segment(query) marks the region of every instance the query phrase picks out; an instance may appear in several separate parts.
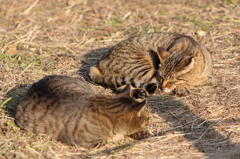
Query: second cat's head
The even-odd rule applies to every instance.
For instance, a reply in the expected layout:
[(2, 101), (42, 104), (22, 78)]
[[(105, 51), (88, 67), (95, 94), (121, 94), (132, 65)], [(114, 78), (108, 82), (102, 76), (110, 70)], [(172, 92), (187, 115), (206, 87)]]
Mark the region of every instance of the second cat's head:
[(171, 53), (164, 49), (160, 47), (158, 49), (158, 54), (161, 62), (159, 70), (159, 73), (162, 79), (161, 82), (160, 86), (159, 86), (163, 91), (164, 92), (169, 93), (167, 92), (172, 92), (176, 86), (180, 85), (186, 82), (187, 82), (184, 77), (183, 79), (184, 76), (188, 76), (188, 74), (192, 69), (193, 71), (195, 61), (193, 56), (184, 55), (184, 54), (175, 53)]

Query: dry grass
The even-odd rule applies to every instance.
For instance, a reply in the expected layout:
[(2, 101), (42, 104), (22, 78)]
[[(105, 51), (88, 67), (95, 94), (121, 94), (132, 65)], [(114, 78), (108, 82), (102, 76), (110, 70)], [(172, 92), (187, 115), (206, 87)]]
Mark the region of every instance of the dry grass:
[[(22, 1), (9, 0), (0, 2), (0, 140), (0, 158), (137, 158), (202, 158), (228, 158), (235, 159), (240, 158), (240, 150), (235, 146), (240, 145), (240, 74), (240, 4), (237, 0), (188, 1), (184, 0), (180, 2), (175, 0), (169, 1), (165, 0), (159, 1), (153, 0), (147, 1), (135, 0), (130, 2), (123, 0), (108, 1), (102, 0), (90, 1), (84, 0), (80, 1), (74, 0), (51, 0), (47, 1), (35, 0)], [(155, 135), (143, 140), (134, 140), (129, 138), (117, 143), (110, 143), (100, 148), (90, 149), (68, 146), (51, 140), (45, 135), (34, 135), (19, 129), (14, 123), (14, 116), (17, 105), (26, 92), (30, 84), (47, 75), (54, 74), (62, 74), (72, 76), (86, 75), (87, 68), (96, 61), (105, 51), (109, 47), (130, 36), (153, 31), (172, 32), (178, 32), (193, 36), (196, 40), (201, 42), (211, 51), (214, 65), (213, 76), (205, 86), (193, 89), (191, 95), (184, 97), (152, 96), (147, 100), (152, 110), (152, 115), (149, 128)], [(98, 92), (106, 92), (105, 88), (94, 86)]]

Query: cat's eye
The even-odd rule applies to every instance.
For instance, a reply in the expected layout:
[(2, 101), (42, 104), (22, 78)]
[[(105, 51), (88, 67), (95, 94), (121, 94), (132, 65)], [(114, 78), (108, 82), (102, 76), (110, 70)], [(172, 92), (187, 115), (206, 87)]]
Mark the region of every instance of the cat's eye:
[(168, 84), (173, 85), (171, 84), (175, 84), (179, 81), (175, 80), (171, 80), (173, 81), (169, 81)]

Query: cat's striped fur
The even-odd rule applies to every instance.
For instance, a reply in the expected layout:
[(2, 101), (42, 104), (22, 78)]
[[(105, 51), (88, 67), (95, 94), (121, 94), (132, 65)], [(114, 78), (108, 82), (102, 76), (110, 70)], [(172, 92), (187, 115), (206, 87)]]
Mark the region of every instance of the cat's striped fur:
[(119, 43), (112, 47), (108, 53), (93, 66), (90, 68), (90, 76), (93, 82), (106, 87), (114, 89), (126, 84), (131, 84), (135, 87), (139, 87), (147, 89), (151, 94), (156, 88), (152, 89), (153, 84), (166, 92), (174, 90), (176, 94), (183, 95), (188, 94), (188, 91), (186, 87), (202, 84), (212, 72), (212, 63), (210, 54), (206, 48), (188, 36), (175, 33), (149, 33), (130, 38)]
[(129, 84), (118, 94), (114, 97), (95, 93), (88, 83), (79, 78), (75, 78), (66, 76), (62, 76), (52, 75), (53, 76), (48, 76), (33, 84), (29, 90), (25, 99), (19, 104), (16, 116), (16, 124), (20, 127), (28, 131), (39, 134), (39, 133), (48, 134), (54, 139), (70, 145), (79, 145), (85, 147), (90, 147), (99, 144), (120, 139), (125, 135), (133, 134), (147, 125), (149, 116), (149, 111), (145, 100), (140, 102), (131, 96), (131, 89)]

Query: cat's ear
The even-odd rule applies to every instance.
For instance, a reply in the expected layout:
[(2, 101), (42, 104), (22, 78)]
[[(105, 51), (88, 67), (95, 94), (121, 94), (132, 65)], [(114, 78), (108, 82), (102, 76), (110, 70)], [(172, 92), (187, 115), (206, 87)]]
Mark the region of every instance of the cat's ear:
[(142, 108), (146, 105), (146, 100), (143, 101), (133, 106), (132, 110), (136, 112), (137, 112), (137, 117), (140, 117), (141, 116), (141, 112)]
[(122, 97), (132, 97), (131, 85), (129, 84), (127, 84), (124, 89), (119, 88), (117, 91), (117, 96)]
[(165, 60), (166, 59), (171, 55), (170, 52), (169, 52), (165, 49), (161, 47), (158, 47), (157, 50), (159, 57), (161, 61), (161, 62)]
[(181, 61), (179, 65), (175, 70), (175, 73), (171, 76), (175, 77), (175, 78), (180, 76), (190, 71), (194, 68), (194, 62), (195, 64), (194, 57), (190, 56), (185, 56), (187, 57), (184, 57)]

